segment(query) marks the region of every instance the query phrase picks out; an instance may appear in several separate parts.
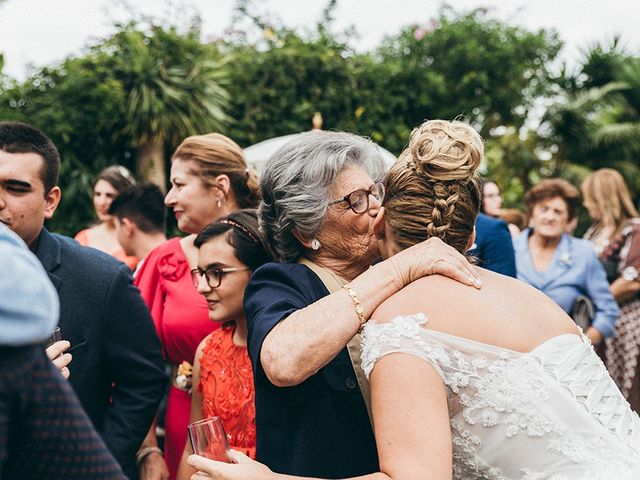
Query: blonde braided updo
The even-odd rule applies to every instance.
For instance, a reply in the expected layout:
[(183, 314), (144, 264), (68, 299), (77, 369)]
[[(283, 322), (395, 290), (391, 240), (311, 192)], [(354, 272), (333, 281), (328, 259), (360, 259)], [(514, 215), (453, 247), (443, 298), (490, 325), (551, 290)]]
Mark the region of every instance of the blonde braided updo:
[(425, 122), (413, 131), (407, 148), (386, 175), (386, 194), (383, 204), (387, 211), (387, 219), (392, 229), (395, 242), (402, 250), (433, 236), (438, 237), (464, 254), (480, 207), (481, 190), (476, 172), (484, 156), (483, 142), (478, 133), (470, 126), (460, 121), (431, 120)]

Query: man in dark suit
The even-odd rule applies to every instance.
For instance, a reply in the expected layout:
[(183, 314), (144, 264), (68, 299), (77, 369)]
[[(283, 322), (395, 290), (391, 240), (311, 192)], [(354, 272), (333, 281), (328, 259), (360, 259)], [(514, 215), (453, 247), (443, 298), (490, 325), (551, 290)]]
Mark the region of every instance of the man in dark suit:
[(94, 429), (69, 385), (45, 355), (43, 342), (51, 333), (57, 324), (59, 313), (58, 296), (43, 267), (18, 236), (0, 223), (0, 338), (0, 478), (28, 480), (34, 479), (61, 478), (68, 480), (125, 480), (122, 471)]
[(150, 314), (138, 291), (133, 285), (128, 268), (108, 255), (91, 248), (81, 246), (72, 239), (48, 232), (43, 222), (53, 216), (62, 194), (57, 184), (60, 165), (59, 155), (53, 143), (40, 131), (30, 126), (14, 122), (0, 122), (0, 220), (21, 237), (42, 263), (58, 293), (60, 301), (60, 326), (63, 338), (71, 343), (70, 382), (86, 412), (109, 449), (129, 476), (136, 477), (135, 454), (152, 421), (165, 386), (160, 344)]
[(514, 250), (510, 232), (507, 223), (499, 219), (493, 218), (483, 213), (479, 213), (476, 220), (476, 235), (474, 243), (467, 254), (477, 257), (480, 261), (479, 265), (484, 268), (512, 277), (516, 278), (516, 268)]

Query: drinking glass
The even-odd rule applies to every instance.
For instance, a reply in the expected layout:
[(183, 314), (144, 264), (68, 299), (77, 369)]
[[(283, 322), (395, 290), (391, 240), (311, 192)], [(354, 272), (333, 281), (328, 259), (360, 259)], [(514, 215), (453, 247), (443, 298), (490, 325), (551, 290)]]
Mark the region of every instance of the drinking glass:
[(45, 349), (54, 343), (62, 340), (62, 336), (60, 327), (56, 327), (45, 340)]
[(188, 431), (191, 444), (194, 453), (213, 460), (231, 463), (229, 455), (230, 451), (226, 433), (219, 417), (213, 417), (201, 420), (188, 425)]

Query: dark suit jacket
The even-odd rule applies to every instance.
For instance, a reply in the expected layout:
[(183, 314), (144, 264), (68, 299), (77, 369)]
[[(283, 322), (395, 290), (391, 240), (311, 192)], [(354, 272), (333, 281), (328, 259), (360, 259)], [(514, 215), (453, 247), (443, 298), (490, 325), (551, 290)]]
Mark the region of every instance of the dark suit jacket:
[(254, 373), (257, 444), (257, 459), (277, 472), (295, 475), (324, 478), (342, 478), (359, 476), (378, 471), (379, 467), (374, 437), (367, 411), (347, 349), (343, 348), (338, 355), (316, 373), (298, 385), (289, 387), (277, 387), (270, 382), (262, 367), (260, 356), (263, 341), (275, 325), (295, 311), (302, 309), (330, 293), (317, 275), (304, 265), (285, 263), (268, 263), (255, 271), (245, 291), (244, 304), (248, 325), (248, 350)]
[(495, 219), (480, 212), (476, 220), (476, 239), (468, 254), (476, 257), (479, 259), (481, 267), (512, 277), (516, 278), (516, 265), (513, 245), (511, 235), (509, 231), (507, 223), (499, 219)]
[(53, 479), (78, 480), (125, 480), (122, 471), (94, 429), (69, 385), (44, 354), (44, 345), (31, 345), (22, 347), (0, 347), (0, 438), (0, 478), (28, 480)]
[(70, 365), (70, 382), (89, 417), (112, 453), (128, 476), (136, 478), (135, 454), (147, 432), (165, 388), (165, 377), (160, 343), (150, 314), (138, 290), (132, 283), (131, 273), (127, 266), (108, 255), (92, 248), (81, 246), (71, 238), (49, 233), (44, 227), (37, 242), (36, 255), (43, 265), (58, 292), (60, 301), (60, 326), (63, 338), (70, 341), (73, 359)]

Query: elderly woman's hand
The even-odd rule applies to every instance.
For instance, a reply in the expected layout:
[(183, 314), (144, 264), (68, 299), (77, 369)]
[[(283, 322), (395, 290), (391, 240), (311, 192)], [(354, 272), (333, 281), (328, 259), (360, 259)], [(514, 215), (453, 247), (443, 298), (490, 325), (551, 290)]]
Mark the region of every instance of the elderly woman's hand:
[(389, 260), (395, 267), (400, 284), (400, 288), (419, 278), (434, 274), (441, 274), (464, 284), (480, 288), (481, 283), (474, 266), (469, 263), (465, 256), (436, 237), (432, 237), (427, 240), (402, 251), (393, 256)]
[(192, 480), (204, 480), (212, 478), (222, 480), (267, 480), (271, 478), (277, 478), (277, 474), (275, 474), (266, 466), (252, 459), (241, 452), (232, 449), (230, 453), (231, 458), (234, 463), (225, 463), (212, 460), (196, 455), (192, 455), (187, 459), (188, 464), (200, 471), (191, 477)]
[(45, 351), (47, 356), (52, 362), (56, 368), (58, 368), (65, 379), (68, 379), (70, 374), (68, 367), (72, 359), (72, 355), (69, 353), (63, 353), (72, 346), (67, 340), (62, 340), (54, 343), (47, 347)]

